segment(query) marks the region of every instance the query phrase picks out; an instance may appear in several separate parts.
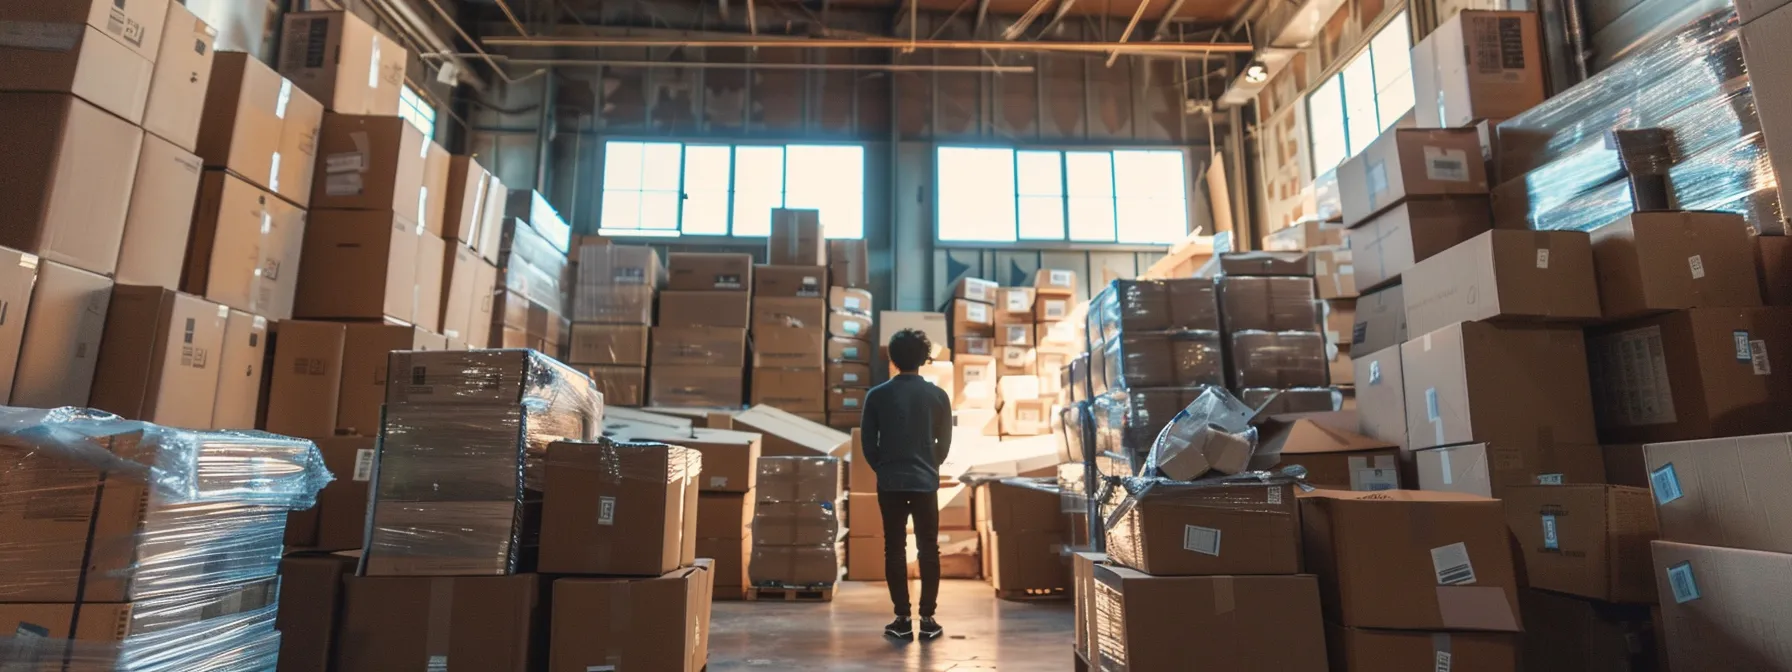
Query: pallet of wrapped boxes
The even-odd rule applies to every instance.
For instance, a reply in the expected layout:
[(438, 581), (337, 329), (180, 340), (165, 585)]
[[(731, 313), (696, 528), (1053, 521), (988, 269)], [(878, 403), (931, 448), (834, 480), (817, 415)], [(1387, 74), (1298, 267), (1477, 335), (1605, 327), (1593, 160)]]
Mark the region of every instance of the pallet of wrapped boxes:
[(757, 500), (752, 527), (752, 554), (749, 570), (748, 600), (756, 601), (831, 601), (840, 575), (841, 529), (839, 511), (842, 503), (840, 459), (831, 457), (761, 457), (758, 462)]

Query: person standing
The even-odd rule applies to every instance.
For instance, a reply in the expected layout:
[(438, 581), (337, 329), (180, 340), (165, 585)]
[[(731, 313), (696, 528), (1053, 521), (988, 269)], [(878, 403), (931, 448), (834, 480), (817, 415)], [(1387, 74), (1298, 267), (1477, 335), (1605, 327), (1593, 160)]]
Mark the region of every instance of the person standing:
[(943, 629), (935, 619), (941, 570), (938, 538), (939, 516), (939, 468), (949, 454), (953, 422), (950, 401), (945, 391), (921, 378), (917, 371), (930, 360), (933, 345), (924, 332), (907, 328), (892, 336), (886, 351), (899, 374), (867, 392), (861, 418), (861, 438), (864, 456), (877, 478), (877, 494), (885, 535), (885, 559), (886, 579), (897, 618), (883, 630), (886, 636), (905, 640), (915, 636), (907, 574), (905, 531), (912, 517), (922, 585), (919, 608), (921, 640), (933, 640), (943, 635)]

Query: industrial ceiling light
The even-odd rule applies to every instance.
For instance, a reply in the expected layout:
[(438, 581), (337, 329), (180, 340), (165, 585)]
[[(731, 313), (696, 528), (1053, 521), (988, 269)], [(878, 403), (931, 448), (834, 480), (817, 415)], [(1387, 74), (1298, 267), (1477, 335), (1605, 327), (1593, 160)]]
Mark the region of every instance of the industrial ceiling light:
[(1264, 63), (1259, 61), (1251, 63), (1244, 73), (1244, 79), (1248, 82), (1254, 84), (1263, 83), (1268, 79), (1269, 75), (1268, 71)]

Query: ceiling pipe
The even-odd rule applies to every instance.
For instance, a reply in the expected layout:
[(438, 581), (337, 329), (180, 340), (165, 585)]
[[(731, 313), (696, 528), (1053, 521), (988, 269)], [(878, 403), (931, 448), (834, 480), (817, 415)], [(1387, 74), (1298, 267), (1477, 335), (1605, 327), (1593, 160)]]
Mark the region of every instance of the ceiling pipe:
[(451, 14), (444, 9), (438, 0), (423, 0), (434, 9), (494, 72), (498, 76), (508, 83), (514, 83), (545, 74), (546, 70), (540, 70), (520, 78), (513, 78), (481, 47), (478, 41), (473, 39), (459, 24)]
[(493, 0), (502, 11), (506, 17), (520, 35), (527, 37), (529, 33), (513, 11), (506, 0)]
[[(572, 67), (597, 66), (690, 69), (765, 70), (823, 70), (846, 71), (982, 73), (1029, 74), (1037, 71), (1031, 66), (900, 64), (848, 64), (836, 63), (816, 64), (794, 63), (749, 63), (592, 59), (539, 59), (511, 58), (499, 55), (493, 57), (512, 65), (546, 67)], [(427, 54), (431, 58), (444, 58), (461, 54)]]
[(979, 50), (1002, 51), (1056, 51), (1103, 54), (1110, 52), (1147, 55), (1221, 53), (1251, 53), (1253, 46), (1245, 43), (1210, 42), (1195, 43), (1173, 42), (1149, 42), (1118, 44), (1109, 42), (1011, 42), (964, 40), (916, 40), (881, 38), (853, 39), (682, 39), (651, 37), (594, 37), (577, 37), (486, 38), (485, 45), (492, 47), (683, 47), (706, 48), (889, 49)]
[[(1118, 41), (1119, 44), (1125, 44), (1130, 39), (1151, 3), (1151, 0), (1142, 0), (1124, 30)], [(1110, 51), (1105, 66), (1111, 68), (1121, 53), (1117, 51)]]
[(1158, 23), (1153, 32), (1153, 40), (1162, 40), (1166, 34), (1169, 27), (1176, 18), (1186, 2), (1186, 0), (1173, 0)]

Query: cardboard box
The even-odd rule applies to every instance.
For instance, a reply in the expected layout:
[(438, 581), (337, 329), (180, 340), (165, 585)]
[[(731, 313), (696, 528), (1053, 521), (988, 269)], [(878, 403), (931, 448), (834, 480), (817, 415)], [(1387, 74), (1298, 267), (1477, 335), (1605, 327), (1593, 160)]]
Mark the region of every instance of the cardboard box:
[(441, 351), (447, 349), (444, 337), (416, 327), (375, 323), (348, 323), (346, 327), (342, 361), (342, 386), (334, 434), (379, 436), (382, 423), (382, 406), (387, 396), (390, 354), (399, 351)]
[(1064, 530), (1064, 517), (1061, 512), (1061, 493), (1054, 488), (1044, 487), (1024, 479), (1004, 479), (980, 484), (975, 498), (976, 518), (982, 528), (992, 531), (1016, 533), (1029, 532), (1055, 532)]
[(868, 391), (863, 388), (827, 388), (827, 412), (861, 411), (863, 406), (865, 397)]
[[(442, 278), (438, 291), (440, 306), (440, 332), (450, 339), (461, 339), (472, 333), (469, 323), (473, 318), (478, 301), (474, 289), (481, 263), (476, 252), (458, 241), (443, 240)], [(429, 290), (419, 281), (418, 288), (420, 297)]]
[(1171, 670), (1187, 664), (1191, 651), (1201, 651), (1203, 664), (1218, 669), (1269, 669), (1293, 672), (1318, 672), (1328, 669), (1319, 609), (1319, 591), (1312, 576), (1157, 577), (1121, 566), (1094, 564), (1091, 569), (1094, 601), (1091, 626), (1101, 634), (1093, 644), (1104, 667), (1113, 668), (1111, 661), (1123, 661), (1127, 670)]
[(836, 545), (831, 544), (816, 546), (770, 546), (757, 544), (753, 547), (749, 570), (750, 581), (755, 585), (766, 584), (789, 586), (816, 586), (838, 582), (840, 575), (840, 561)]
[(1078, 289), (1076, 272), (1071, 270), (1040, 268), (1033, 273), (1033, 288), (1040, 295), (1074, 296)]
[(1290, 416), (1265, 424), (1261, 429), (1258, 454), (1281, 454), (1278, 470), (1297, 465), (1305, 470), (1305, 483), (1319, 488), (1362, 491), (1397, 490), (1402, 486), (1399, 471), (1400, 450), (1397, 444), (1357, 434), (1327, 424), (1324, 418)]
[(1604, 460), (1606, 468), (1606, 483), (1648, 489), (1651, 485), (1644, 450), (1645, 446), (1641, 444), (1614, 444), (1603, 446)]
[(0, 247), (0, 404), (8, 404), (11, 396), (15, 374), (19, 365), (19, 356), (36, 280), (40, 260), (37, 256)]
[(1456, 322), (1491, 320), (1510, 322), (1578, 323), (1595, 321), (1601, 317), (1599, 285), (1595, 278), (1592, 247), (1587, 233), (1572, 231), (1536, 232), (1493, 229), (1418, 263), (1405, 273), (1406, 320), (1410, 331), (1425, 334)]
[(442, 332), (442, 288), (444, 284), (446, 258), (449, 251), (444, 240), (424, 230), (418, 234), (417, 274), (411, 287), (414, 298), (414, 305), (411, 322), (428, 331)]
[(741, 365), (704, 366), (700, 365), (666, 365), (655, 361), (649, 369), (649, 406), (739, 408), (745, 400), (745, 381)]
[(1008, 436), (1037, 436), (1049, 434), (1051, 430), (1051, 404), (1049, 400), (1031, 399), (1025, 400), (1005, 401), (1002, 405), (1000, 416), (1002, 434)]
[(1072, 297), (1041, 294), (1034, 301), (1033, 319), (1039, 323), (1055, 322), (1067, 318), (1075, 301)]
[[(1758, 436), (1698, 440), (1647, 445), (1644, 450), (1656, 504), (1662, 539), (1687, 544), (1751, 549), (1781, 553), (1792, 552), (1792, 535), (1779, 522), (1789, 502), (1785, 493), (1779, 489), (1759, 490), (1763, 486), (1792, 472), (1792, 435), (1774, 434)], [(1662, 593), (1664, 603), (1672, 593)]]
[(103, 337), (100, 341), (89, 406), (129, 419), (142, 420), (170, 427), (193, 429), (210, 429), (220, 374), (220, 358), (229, 309), (192, 296), (158, 287), (119, 285), (113, 289)]
[(950, 349), (955, 361), (963, 357), (986, 357), (993, 356), (996, 351), (997, 343), (995, 339), (987, 336), (959, 336), (952, 341), (954, 347)]
[(996, 344), (1001, 347), (1018, 347), (1029, 348), (1035, 345), (1034, 332), (1035, 326), (1031, 322), (1020, 324), (1005, 324), (996, 328)]
[(1075, 649), (1081, 659), (1092, 661), (1099, 637), (1096, 633), (1098, 619), (1095, 614), (1096, 598), (1096, 583), (1094, 577), (1094, 566), (1108, 562), (1105, 554), (1092, 552), (1077, 552), (1070, 555), (1073, 578)]
[(334, 112), (341, 114), (386, 116), (396, 118), (400, 111), (400, 90), (403, 85), (409, 53), (399, 42), (385, 36), (351, 12), (298, 12), (285, 15), (278, 71)]
[[(1340, 165), (1337, 170), (1344, 225), (1354, 228), (1397, 203), (1417, 201), (1413, 198), (1486, 195), (1490, 186), (1481, 157), (1480, 136), (1471, 128), (1396, 128), (1388, 131), (1363, 151)], [(1350, 233), (1352, 251), (1357, 250), (1358, 233)], [(1478, 201), (1485, 210), (1485, 199)]]
[(162, 43), (168, 2), (152, 0), (114, 8), (98, 2), (79, 2), (52, 7), (23, 2), (0, 13), (5, 21), (21, 27), (0, 51), (0, 56), (11, 66), (0, 78), (0, 90), (73, 93), (133, 124), (141, 124), (152, 79), (152, 70)]
[(1393, 347), (1397, 347), (1409, 340), (1405, 308), (1405, 291), (1402, 285), (1396, 284), (1366, 293), (1356, 301), (1351, 343), (1351, 354), (1356, 357), (1362, 357)]
[[(699, 493), (697, 534), (700, 539), (710, 538), (727, 539), (747, 539), (751, 537), (751, 525), (755, 515), (757, 502), (753, 492), (749, 489), (737, 492), (705, 491)], [(756, 464), (748, 462), (748, 471), (756, 474)], [(757, 455), (756, 449), (753, 454), (756, 461)]]
[(547, 614), (543, 613), (543, 589), (536, 574), (522, 574), (503, 577), (454, 577), (390, 578), (348, 577), (333, 669), (342, 672), (365, 672), (425, 668), (433, 660), (454, 660), (456, 664), (493, 672), (527, 672), (541, 656), (537, 646), (540, 629), (547, 627)]
[(1320, 325), (1321, 304), (1317, 301), (1312, 281), (1304, 277), (1256, 277), (1228, 276), (1219, 281), (1221, 310), (1225, 314), (1227, 331), (1233, 333), (1246, 330), (1278, 331), (1316, 331)]
[(337, 323), (285, 320), (276, 322), (263, 428), (278, 435), (319, 437), (334, 435), (342, 389), (346, 325)]
[[(582, 366), (581, 370), (591, 377), (597, 390), (602, 393), (606, 406), (637, 407), (644, 405), (646, 399), (647, 383), (647, 369), (643, 366)], [(575, 325), (574, 332), (583, 325)]]
[(1420, 128), (1471, 127), (1476, 120), (1510, 118), (1525, 112), (1548, 97), (1540, 26), (1536, 13), (1465, 10), (1446, 21), (1417, 44), (1411, 51), (1413, 80), (1417, 100), (1424, 102), (1414, 107), (1417, 124)]
[(1404, 381), (1399, 347), (1390, 347), (1353, 361), (1359, 421), (1358, 430), (1361, 434), (1382, 441), (1402, 446), (1407, 442), (1407, 426)]
[(1768, 670), (1792, 667), (1792, 656), (1780, 644), (1787, 617), (1783, 607), (1790, 594), (1785, 577), (1792, 574), (1792, 555), (1656, 541), (1652, 545), (1657, 589), (1662, 601), (1660, 623), (1667, 650), (1666, 668), (1677, 671)]
[(827, 338), (826, 360), (830, 362), (848, 362), (868, 364), (871, 360), (872, 345), (867, 342), (855, 339), (839, 338)]
[(496, 306), (497, 282), (497, 269), (489, 263), (480, 263), (475, 266), (473, 291), (475, 298), (474, 308), (469, 318), (467, 341), (477, 347), (486, 347), (491, 344), (492, 327), (494, 323), (493, 311)]
[(826, 385), (830, 387), (852, 387), (867, 388), (871, 386), (871, 370), (869, 365), (849, 362), (830, 362), (827, 366), (827, 380)]
[(869, 288), (868, 252), (865, 240), (829, 240), (828, 245), (828, 261), (830, 284), (851, 288)]
[(353, 575), (356, 563), (354, 558), (332, 555), (307, 556), (296, 555), (283, 558), (280, 564), (280, 580), (281, 592), (275, 626), (281, 633), (279, 669), (283, 672), (329, 672), (332, 654), (337, 640), (337, 626), (342, 617), (345, 578)]
[(426, 154), (424, 167), (421, 211), (419, 216), (421, 225), (426, 232), (438, 238), (453, 240), (451, 233), (446, 231), (445, 221), (451, 166), (450, 154), (442, 147), (426, 136), (424, 150)]
[[(1236, 387), (1282, 389), (1323, 387), (1328, 384), (1329, 366), (1326, 355), (1326, 344), (1322, 334), (1314, 332), (1241, 332), (1233, 335), (1230, 343), (1233, 355), (1232, 382)], [(1209, 357), (1209, 361), (1219, 357)]]
[(660, 294), (660, 308), (658, 325), (664, 327), (711, 327), (748, 328), (750, 321), (752, 297), (745, 292), (725, 291), (668, 291)]
[(745, 354), (746, 330), (737, 328), (701, 327), (654, 327), (651, 332), (651, 363), (655, 366), (699, 366), (740, 368), (746, 364)]
[(1037, 367), (1037, 351), (1032, 348), (1010, 347), (998, 347), (994, 357), (997, 367), (997, 373), (1002, 376), (1036, 376), (1038, 372)]
[(200, 182), (202, 165), (197, 157), (153, 134), (145, 133), (133, 183), (129, 208), (124, 226), (115, 277), (120, 283), (178, 288)]
[(648, 359), (649, 327), (638, 325), (610, 325), (576, 324), (572, 327), (569, 354), (569, 361), (576, 364), (646, 366)]
[(1107, 551), (1116, 562), (1156, 576), (1295, 574), (1301, 570), (1299, 516), (1292, 486), (1279, 484), (1266, 486), (1249, 485), (1213, 487), (1161, 486), (1136, 500), (1136, 505), (1125, 512), (1107, 534)]
[(114, 283), (106, 277), (54, 262), (37, 262), (36, 275), (23, 328), (11, 392), (10, 405), (32, 408), (83, 407), (88, 404)]
[(1755, 236), (1757, 266), (1763, 299), (1766, 305), (1781, 306), (1792, 305), (1792, 238), (1780, 236)]
[(1750, 307), (1762, 305), (1760, 283), (1752, 275), (1754, 263), (1747, 225), (1739, 215), (1724, 213), (1650, 212), (1633, 214), (1595, 231), (1592, 240), (1598, 268), (1600, 296), (1607, 318), (1619, 319), (1663, 311), (1702, 307)]
[(1496, 500), (1452, 493), (1416, 491), (1361, 492), (1320, 491), (1301, 498), (1300, 514), (1307, 569), (1319, 575), (1327, 621), (1348, 627), (1418, 630), (1520, 631), (1515, 574), (1502, 505)]
[(786, 368), (755, 368), (752, 375), (750, 403), (754, 405), (766, 404), (793, 413), (827, 412), (829, 402), (826, 384), (827, 377), (825, 368), (790, 369)]
[(1456, 324), (1415, 338), (1402, 346), (1402, 369), (1407, 409), (1409, 448), (1416, 449), (1473, 442), (1534, 445), (1549, 451), (1549, 444), (1596, 446), (1598, 439), (1592, 426), (1592, 394), (1586, 378), (1578, 374), (1586, 368), (1586, 346), (1579, 329), (1506, 326), (1472, 322)]
[(203, 159), (207, 169), (224, 169), (266, 191), (273, 193), (304, 209), (310, 205), (325, 107), (249, 53), (224, 51), (215, 56), (195, 153)]
[(1587, 341), (1601, 439), (1611, 443), (1638, 443), (1766, 433), (1792, 429), (1792, 417), (1779, 411), (1792, 403), (1792, 378), (1773, 373), (1774, 355), (1792, 350), (1792, 308), (1712, 308), (1685, 310), (1591, 331)]
[(756, 505), (752, 527), (752, 533), (756, 546), (816, 546), (831, 545), (840, 539), (840, 521), (835, 502), (761, 502)]
[(992, 303), (997, 299), (996, 295), (999, 289), (998, 283), (992, 281), (969, 277), (961, 277), (954, 285), (953, 297), (983, 303)]
[(498, 176), (494, 173), (489, 180), (483, 215), (484, 219), (479, 229), (479, 242), (472, 246), (486, 260), (495, 264), (499, 261), (502, 245), (505, 205), (509, 191)]
[[(828, 289), (827, 278), (827, 270), (825, 266), (784, 266), (760, 265), (755, 268), (753, 295), (764, 297), (785, 297), (826, 298)], [(863, 305), (868, 307), (869, 303), (868, 298)]]
[[(1606, 669), (1666, 669), (1664, 657), (1656, 653), (1662, 634), (1651, 624), (1650, 607), (1638, 605), (1616, 605), (1589, 601), (1541, 590), (1522, 589), (1519, 596), (1527, 633), (1521, 637), (1525, 669), (1546, 672), (1577, 672)], [(1648, 563), (1646, 552), (1643, 562)]]
[(668, 257), (669, 280), (665, 289), (681, 291), (749, 291), (753, 285), (753, 264), (751, 255), (724, 253), (670, 253)]
[(305, 246), (306, 212), (229, 173), (208, 170), (202, 178), (200, 198), (189, 244), (181, 289), (235, 309), (279, 320), (292, 318), (300, 271), (300, 256)]
[(825, 266), (828, 262), (827, 256), (828, 246), (823, 234), (823, 228), (818, 210), (774, 209), (771, 214), (771, 231), (768, 242), (768, 257), (771, 265)]
[(994, 336), (994, 308), (990, 304), (964, 299), (953, 299), (952, 304), (952, 332), (955, 336), (972, 335)]
[[(713, 566), (707, 561), (700, 566), (677, 569), (654, 579), (620, 581), (611, 579), (564, 578), (554, 582), (551, 661), (548, 668), (552, 672), (578, 672), (609, 665), (634, 669), (698, 672), (707, 662), (710, 604), (714, 588)], [(626, 619), (630, 626), (619, 628), (614, 619)]]
[(790, 456), (813, 457), (844, 454), (851, 440), (850, 434), (829, 428), (817, 421), (771, 407), (755, 407), (734, 415), (733, 423), (742, 430), (762, 433), (764, 438), (763, 453), (767, 456)]
[(869, 315), (845, 311), (831, 311), (828, 317), (828, 333), (832, 336), (836, 337), (864, 339), (870, 336), (872, 332), (872, 322)]
[(421, 227), (424, 203), (423, 192), (428, 142), (418, 129), (401, 117), (361, 116), (330, 112), (325, 115), (319, 141), (318, 181), (314, 184), (310, 207), (314, 209), (374, 210), (391, 211), (399, 218)]
[[(752, 540), (749, 535), (743, 538), (698, 538), (697, 557), (714, 560), (715, 587), (717, 591), (716, 600), (740, 600), (745, 598), (745, 588), (749, 585), (748, 566), (752, 550)], [(733, 592), (732, 596), (727, 595), (724, 591)]]
[(14, 120), (0, 148), (9, 158), (0, 168), (0, 236), (0, 245), (39, 255), (44, 259), (103, 274), (115, 272), (132, 187), (143, 140), (142, 131), (78, 98), (64, 94), (0, 93), (0, 118)]
[(696, 452), (682, 447), (610, 445), (559, 442), (550, 448), (555, 458), (547, 464), (546, 492), (542, 506), (540, 568), (543, 573), (592, 574), (619, 576), (649, 576), (663, 574), (690, 564), (695, 554), (700, 458)]
[(1070, 569), (1061, 554), (1065, 547), (1061, 532), (990, 532), (983, 550), (984, 555), (990, 559), (987, 578), (997, 591), (1012, 591), (1016, 593), (1038, 595), (1069, 589), (1071, 581)]
[(1523, 554), (1522, 569), (1528, 586), (1610, 602), (1648, 604), (1656, 601), (1647, 543), (1659, 536), (1649, 491), (1643, 489), (1603, 485), (1529, 485), (1507, 488), (1503, 494), (1508, 523)]
[(863, 314), (868, 316), (872, 314), (872, 296), (869, 290), (835, 286), (829, 289), (829, 309), (835, 311), (843, 311)]
[(1491, 229), (1492, 223), (1487, 199), (1479, 197), (1405, 201), (1361, 223), (1350, 237), (1350, 247), (1357, 286), (1366, 289), (1377, 288), (1397, 279), (1414, 265)]
[(846, 579), (853, 581), (878, 582), (886, 581), (887, 575), (884, 552), (886, 539), (882, 537), (855, 537), (847, 539), (847, 566)]
[(1221, 254), (1219, 262), (1221, 274), (1231, 276), (1296, 276), (1309, 277), (1313, 275), (1314, 269), (1311, 256), (1304, 252), (1234, 252)]
[(1314, 250), (1312, 254), (1315, 271), (1314, 277), (1318, 295), (1321, 299), (1355, 299), (1359, 294), (1352, 252), (1347, 248), (1333, 248), (1329, 249)]
[(1501, 497), (1512, 486), (1599, 483), (1603, 477), (1603, 465), (1599, 448), (1595, 445), (1562, 443), (1546, 446), (1537, 442), (1511, 441), (1500, 443), (1475, 443), (1420, 450), (1412, 454), (1419, 489), (1462, 493), (1486, 497)]
[(758, 479), (755, 493), (760, 503), (838, 502), (842, 496), (840, 460), (834, 457), (773, 455), (769, 452), (758, 461)]
[(1262, 249), (1269, 251), (1306, 251), (1326, 247), (1342, 246), (1345, 242), (1345, 228), (1316, 220), (1303, 220), (1264, 236)]
[(755, 366), (823, 369), (828, 347), (825, 326), (828, 316), (825, 302), (811, 298), (760, 298), (753, 310), (752, 329)]
[[(857, 538), (866, 537), (882, 539), (886, 531), (883, 525), (883, 518), (878, 496), (875, 492), (859, 492), (855, 491), (848, 494), (847, 508), (849, 537)], [(912, 533), (913, 525), (911, 521), (905, 529)], [(881, 547), (879, 557), (881, 561)]]
[(263, 367), (268, 348), (268, 321), (264, 318), (239, 311), (231, 310), (226, 322), (219, 358), (220, 366), (216, 398), (211, 414), (210, 429), (254, 429), (257, 425), (257, 414), (263, 398)]
[(1035, 298), (1035, 290), (1029, 287), (1025, 288), (998, 288), (996, 299), (994, 303), (998, 317), (1008, 317), (1019, 318), (1017, 322), (1031, 323), (1034, 310)]
[(946, 314), (929, 312), (893, 311), (886, 310), (879, 312), (875, 321), (878, 327), (877, 344), (888, 344), (892, 337), (903, 330), (912, 329), (922, 332), (934, 346), (934, 358), (940, 358), (947, 353), (947, 346), (953, 344), (953, 335), (948, 333), (948, 320)]
[(141, 126), (148, 132), (160, 136), (190, 154), (195, 147), (214, 58), (214, 42), (219, 32), (178, 2), (168, 2), (161, 40), (158, 49)]
[(1504, 633), (1403, 631), (1347, 628), (1327, 623), (1326, 631), (1332, 669), (1342, 672), (1362, 672), (1372, 670), (1434, 668), (1442, 664), (1454, 672), (1500, 672), (1520, 669), (1519, 641), (1522, 636)]
[(441, 235), (444, 239), (457, 241), (471, 248), (480, 242), (480, 228), (484, 221), (484, 211), (491, 175), (474, 157), (456, 155), (449, 157), (446, 191), (443, 201), (443, 230)]
[(417, 311), (421, 238), (414, 224), (385, 211), (321, 210), (312, 213), (304, 233), (303, 251), (292, 312), (299, 319), (345, 319), (378, 320), (387, 318), (410, 323)]
[(362, 548), (377, 451), (377, 439), (373, 437), (328, 437), (315, 439), (326, 465), (337, 478), (319, 492), (316, 505), (311, 511), (314, 518), (315, 534), (308, 539), (295, 540), (289, 524), (287, 544), (320, 551), (342, 551)]

